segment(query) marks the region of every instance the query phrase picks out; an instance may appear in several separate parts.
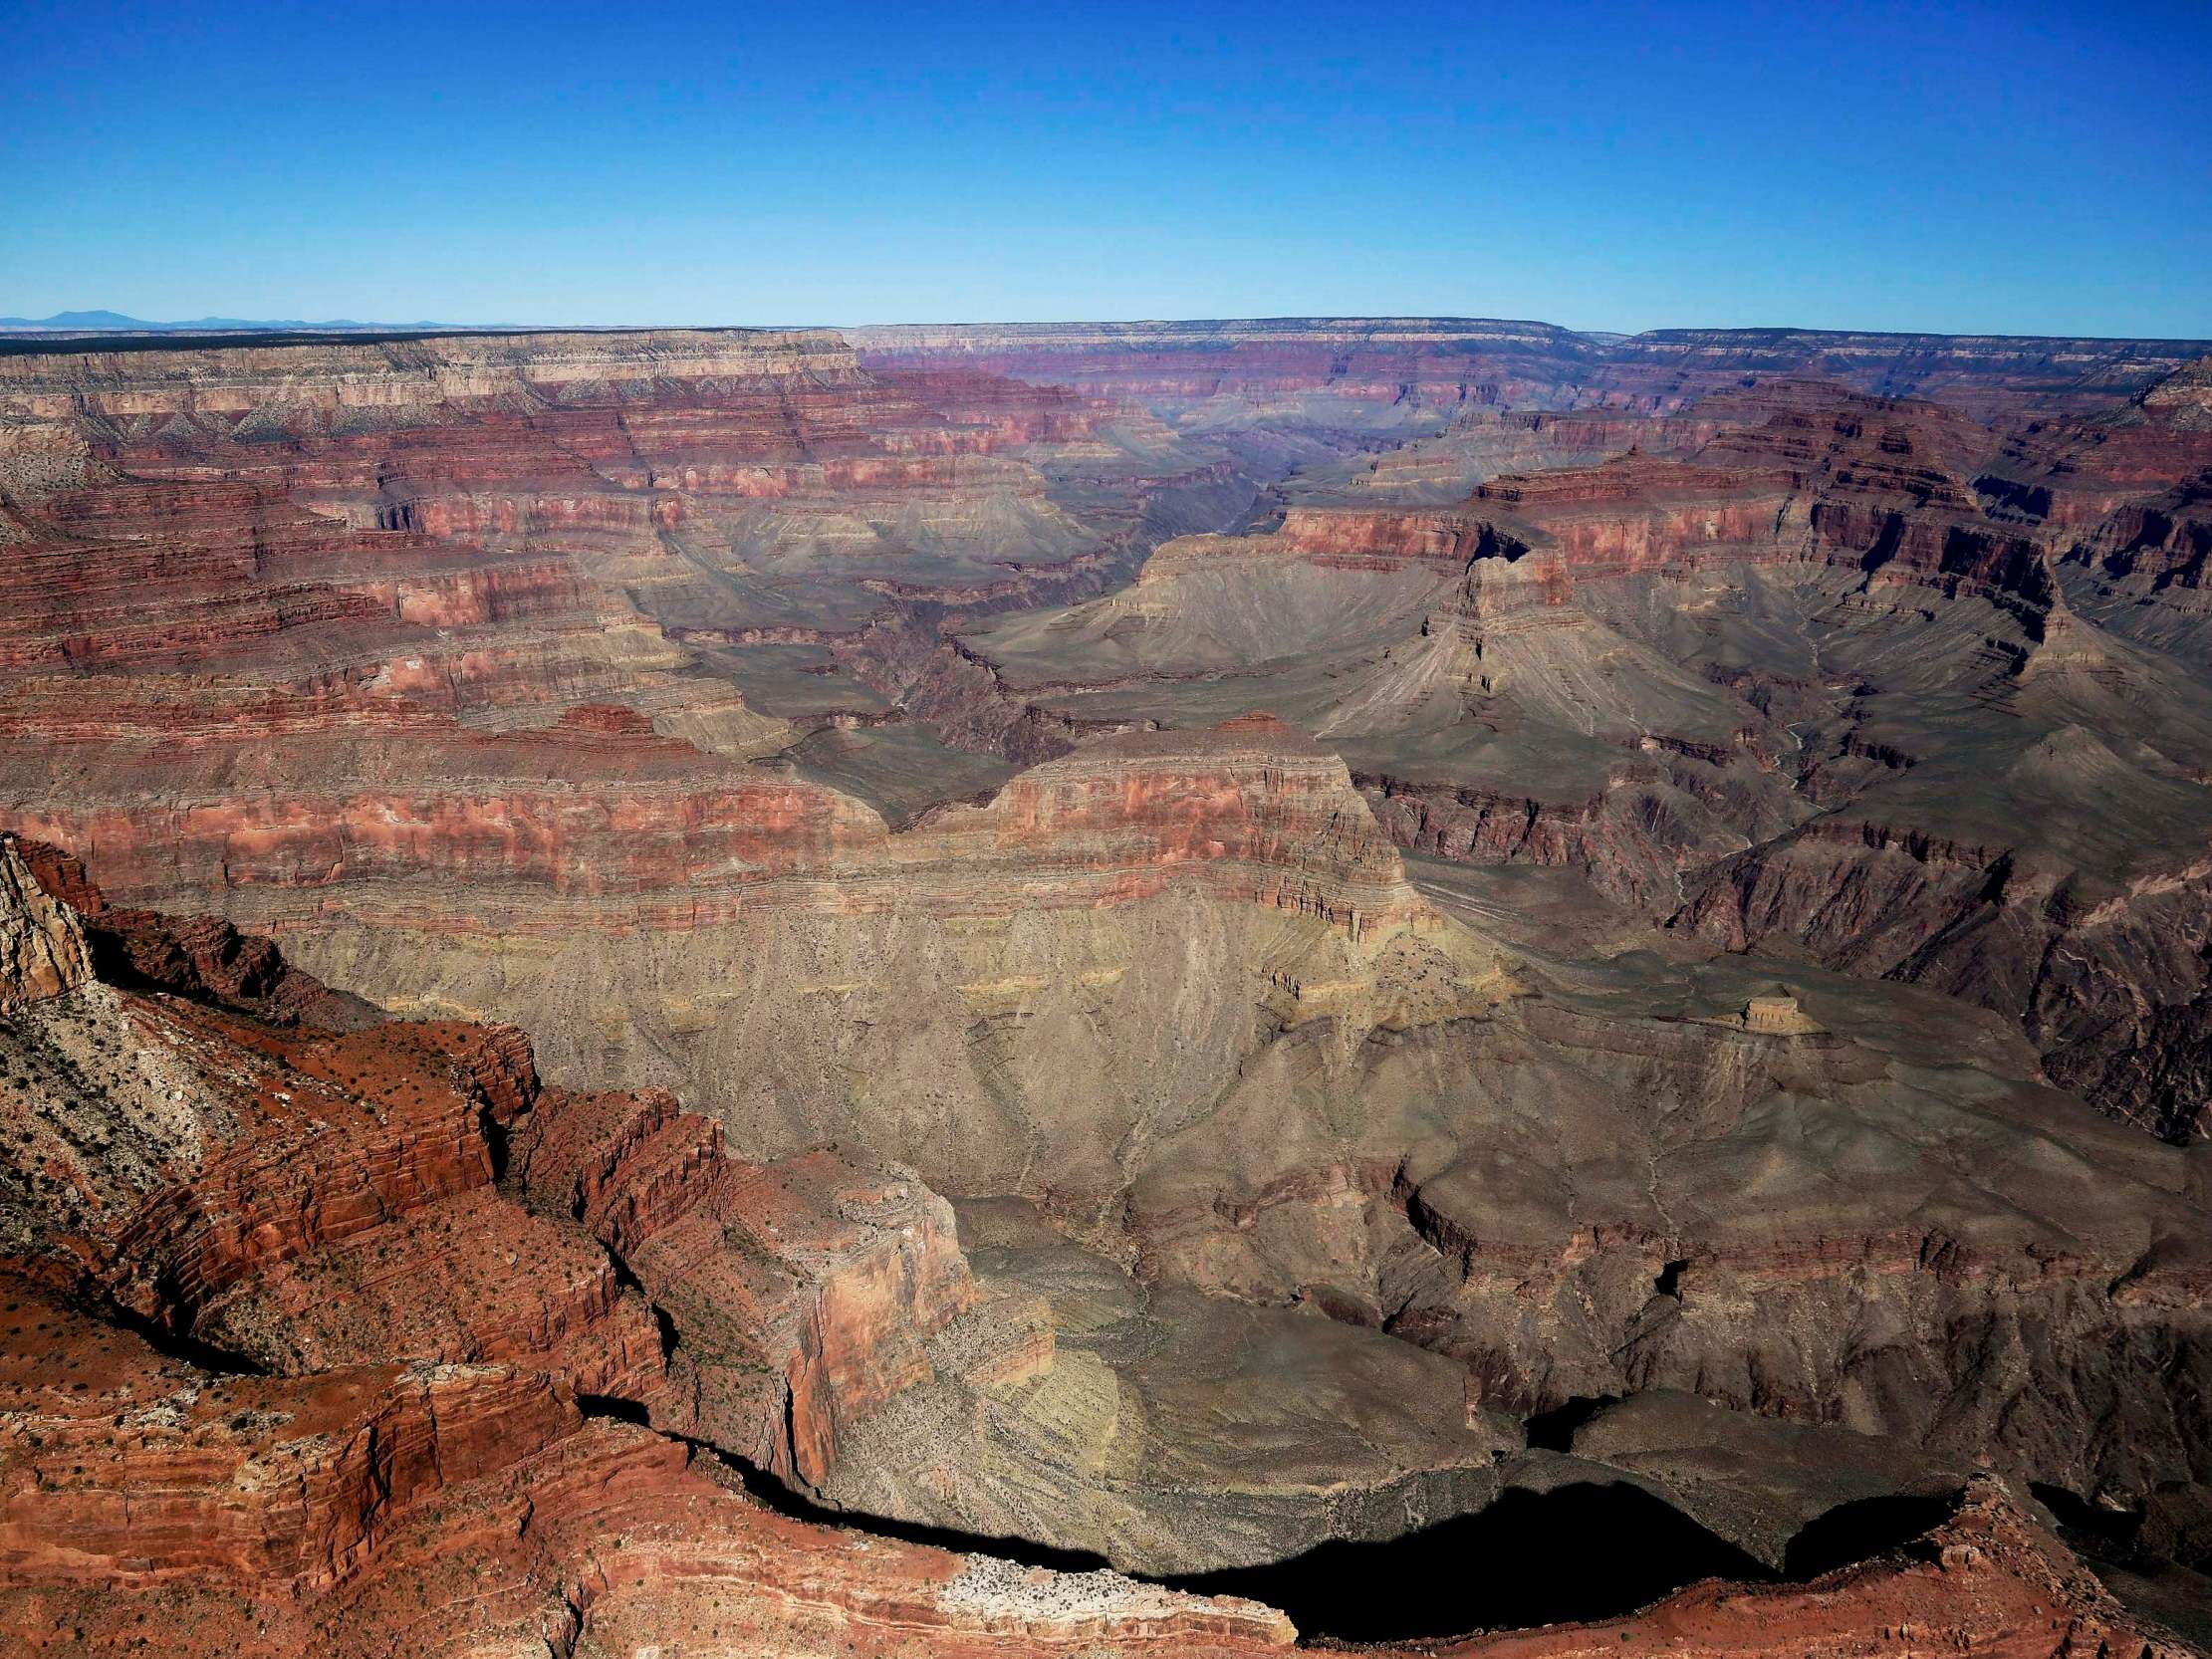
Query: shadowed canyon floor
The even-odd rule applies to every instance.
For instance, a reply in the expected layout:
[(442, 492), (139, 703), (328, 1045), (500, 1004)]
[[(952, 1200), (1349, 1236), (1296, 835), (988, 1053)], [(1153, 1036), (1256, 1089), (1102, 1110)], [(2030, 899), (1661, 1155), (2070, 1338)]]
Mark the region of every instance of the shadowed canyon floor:
[[(2131, 1653), (2202, 1638), (2212, 1442), (2211, 1069), (2212, 676), (2200, 585), (2212, 535), (2212, 375), (2197, 344), (1663, 332), (1619, 341), (1522, 323), (1316, 320), (1255, 324), (434, 337), (13, 350), (0, 362), (0, 827), (3, 1244), (17, 1309), (0, 1487), (0, 1592), (51, 1651), (108, 1651), (151, 1623), (180, 1651), (499, 1652), (1255, 1651), (1307, 1635), (1395, 1642), (1565, 1621), (1465, 1651)], [(1582, 1539), (1635, 1552), (1598, 1576), (1546, 1569)]]

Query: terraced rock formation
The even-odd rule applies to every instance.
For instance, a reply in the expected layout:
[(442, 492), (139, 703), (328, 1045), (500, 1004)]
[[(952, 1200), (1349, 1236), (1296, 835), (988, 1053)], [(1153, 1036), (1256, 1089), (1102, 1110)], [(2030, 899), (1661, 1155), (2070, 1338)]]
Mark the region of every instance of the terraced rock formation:
[[(1033, 729), (1203, 720), (1232, 705), (1267, 708), (1338, 748), (1400, 844), (1454, 858), (1573, 866), (1606, 892), (1724, 945), (1804, 951), (1831, 967), (1927, 983), (2006, 1013), (2100, 1107), (2164, 1134), (2188, 1134), (2205, 1107), (2193, 1052), (2203, 920), (2193, 908), (2203, 854), (2207, 698), (2188, 568), (2190, 467), (2207, 457), (2193, 369), (2102, 415), (2025, 430), (2007, 445), (1959, 412), (1791, 380), (1717, 394), (1697, 403), (1695, 451), (1491, 477), (1451, 507), (1294, 506), (1267, 535), (1183, 539), (1160, 549), (1131, 588), (1073, 608), (1000, 619), (963, 633), (964, 647)], [(2037, 466), (2071, 490), (2021, 481)]]
[[(1264, 1604), (1153, 1588), (1105, 1571), (1058, 1573), (784, 1518), (746, 1496), (717, 1446), (806, 1484), (860, 1456), (898, 1402), (940, 1386), (934, 1367), (957, 1361), (962, 1385), (997, 1391), (1057, 1364), (1048, 1350), (983, 1355), (961, 1331), (976, 1296), (945, 1207), (914, 1182), (821, 1154), (767, 1169), (727, 1159), (711, 1126), (664, 1099), (545, 1090), (512, 1031), (373, 1021), (259, 953), (287, 1005), (256, 1007), (192, 965), (206, 930), (104, 907), (65, 855), (0, 842), (6, 923), (89, 937), (101, 959), (167, 965), (132, 990), (81, 977), (66, 985), (20, 958), (6, 980), (0, 1293), (0, 1607), (26, 1652), (88, 1652), (158, 1637), (169, 1652), (614, 1652), (676, 1644), (732, 1653), (1277, 1652), (1296, 1631)], [(1925, 1548), (1815, 1583), (1837, 1633), (1900, 1615), (1984, 1637), (2049, 1611), (2072, 1636), (2161, 1644), (1991, 1484), (1951, 1511)], [(1729, 1601), (1699, 1588), (1645, 1616), (1726, 1642), (1748, 1633)], [(1282, 1391), (1281, 1359), (1336, 1326), (1291, 1316), (1242, 1390)], [(1313, 1345), (1310, 1363), (1352, 1378), (1349, 1330)], [(1017, 1251), (992, 1260), (1017, 1299), (1040, 1268)], [(1187, 1345), (1219, 1315), (1153, 1307)], [(1160, 1425), (1178, 1457), (1221, 1457), (1208, 1437)], [(1163, 1352), (1147, 1361), (1187, 1410), (1192, 1380)], [(1368, 1363), (1412, 1350), (1367, 1336)], [(1085, 1299), (1116, 1295), (1102, 1264)], [(1587, 1639), (1637, 1640), (1637, 1622)], [(1632, 1426), (1616, 1447), (1653, 1445)]]
[[(1571, 1618), (1460, 1651), (1849, 1651), (1970, 1641), (1991, 1652), (2136, 1651), (2201, 1588), (2192, 1519), (2212, 1478), (2203, 1066), (2212, 705), (2199, 604), (2205, 376), (2181, 345), (1709, 335), (1596, 339), (1542, 326), (1328, 322), (1066, 329), (488, 336), (0, 355), (0, 1015), (7, 1046), (0, 1235), (31, 1313), (13, 1341), (85, 1353), (86, 1398), (21, 1357), (22, 1440), (0, 1460), (0, 1590), (58, 1652), (173, 1627), (177, 1643), (419, 1650), (1257, 1651), (1292, 1639), (1282, 1614), (1184, 1594), (1229, 1589), (1323, 1633), (1396, 1640)], [(1649, 1545), (1615, 1604), (1543, 1602), (1541, 1569), (1503, 1565), (1475, 1600), (1362, 1623), (1327, 1594), (1368, 1574), (1614, 1529)], [(2123, 1613), (2048, 1532), (2090, 1545)], [(142, 1549), (114, 1520), (149, 1493)]]

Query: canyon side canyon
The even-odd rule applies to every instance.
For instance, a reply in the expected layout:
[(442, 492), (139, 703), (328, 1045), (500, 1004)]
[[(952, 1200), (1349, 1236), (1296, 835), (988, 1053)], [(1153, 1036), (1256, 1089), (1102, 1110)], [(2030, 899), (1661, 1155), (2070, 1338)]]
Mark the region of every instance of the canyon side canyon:
[(1315, 318), (1250, 323), (0, 339), (0, 1651), (66, 1655), (1237, 1655), (1319, 1648), (1530, 1659), (1607, 1654), (2179, 1659), (2212, 1639), (2212, 343), (1668, 330), (1622, 338), (1513, 321)]

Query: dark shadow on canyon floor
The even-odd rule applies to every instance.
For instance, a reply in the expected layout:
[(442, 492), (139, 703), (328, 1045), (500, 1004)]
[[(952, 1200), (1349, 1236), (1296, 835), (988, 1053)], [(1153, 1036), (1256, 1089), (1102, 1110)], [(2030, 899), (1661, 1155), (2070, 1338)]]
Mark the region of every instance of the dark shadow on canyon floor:
[[(1811, 1522), (1793, 1540), (1780, 1573), (1638, 1486), (1585, 1481), (1543, 1492), (1509, 1489), (1487, 1508), (1390, 1540), (1333, 1540), (1276, 1563), (1146, 1579), (1175, 1590), (1250, 1598), (1284, 1610), (1306, 1638), (1350, 1642), (1405, 1641), (1556, 1623), (1601, 1620), (1632, 1613), (1685, 1586), (1713, 1576), (1754, 1583), (1807, 1578), (1904, 1545), (1952, 1514), (1957, 1495), (1882, 1497), (1841, 1505)], [(690, 1440), (693, 1452), (728, 1470), (754, 1499), (777, 1514), (819, 1525), (1065, 1572), (1095, 1571), (1111, 1564), (1093, 1552), (843, 1510), (808, 1499), (747, 1461)], [(629, 1402), (578, 1396), (586, 1413), (641, 1423), (645, 1413)], [(1579, 1401), (1584, 1416), (1597, 1405)]]
[(1530, 1416), (1525, 1423), (1527, 1442), (1532, 1448), (1567, 1453), (1572, 1451), (1575, 1433), (1606, 1407), (1619, 1403), (1621, 1396), (1612, 1394), (1572, 1397), (1558, 1407)]
[(1252, 1597), (1283, 1609), (1306, 1636), (1352, 1641), (1393, 1641), (1457, 1635), (1477, 1630), (1598, 1619), (1628, 1613), (1700, 1578), (1771, 1580), (1775, 1575), (1759, 1561), (1636, 1486), (1584, 1482), (1541, 1493), (1511, 1490), (1485, 1509), (1385, 1542), (1333, 1541), (1279, 1563), (1175, 1578), (1171, 1587), (1203, 1593)]
[(1936, 1495), (1904, 1494), (1866, 1498), (1839, 1505), (1806, 1524), (1790, 1540), (1785, 1555), (1785, 1576), (1804, 1580), (1903, 1546), (1944, 1522), (1958, 1508), (1959, 1492)]
[[(841, 1509), (805, 1497), (753, 1463), (700, 1441), (686, 1440), (697, 1456), (712, 1460), (737, 1478), (746, 1493), (768, 1510), (791, 1519), (963, 1553), (988, 1554), (1026, 1566), (1069, 1572), (1092, 1571), (1111, 1566), (1106, 1558), (1090, 1551), (1062, 1548), (1011, 1536), (991, 1536)], [(579, 1405), (589, 1412), (599, 1404), (579, 1397)], [(617, 1411), (604, 1411), (608, 1415), (626, 1415)]]
[[(1482, 1511), (1383, 1542), (1332, 1541), (1278, 1563), (1149, 1579), (1168, 1588), (1202, 1594), (1245, 1596), (1283, 1609), (1307, 1638), (1364, 1641), (1455, 1635), (1478, 1629), (1599, 1618), (1630, 1612), (1705, 1576), (1772, 1580), (1772, 1570), (1637, 1487), (1579, 1482), (1544, 1494), (1515, 1489)], [(1111, 1564), (1094, 1553), (839, 1510), (807, 1499), (741, 1459), (701, 1446), (696, 1449), (730, 1469), (763, 1507), (796, 1519), (962, 1552), (977, 1552), (1060, 1571), (1092, 1571)]]
[(2160, 1621), (2212, 1654), (2212, 1577), (2142, 1546), (2138, 1537), (2143, 1519), (2141, 1512), (2108, 1510), (2059, 1485), (2031, 1482), (2031, 1492), (2054, 1517), (2060, 1538), (2079, 1554), (2110, 1592), (2135, 1613)]

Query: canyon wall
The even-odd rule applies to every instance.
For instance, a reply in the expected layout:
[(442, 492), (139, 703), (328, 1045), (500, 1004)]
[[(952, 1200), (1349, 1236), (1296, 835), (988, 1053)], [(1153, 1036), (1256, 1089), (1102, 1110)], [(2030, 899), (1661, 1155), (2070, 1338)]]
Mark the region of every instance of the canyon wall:
[[(14, 958), (0, 1066), (0, 1199), (7, 1305), (0, 1324), (0, 1608), (35, 1650), (88, 1651), (136, 1640), (150, 1623), (176, 1653), (612, 1651), (682, 1642), (734, 1653), (1260, 1653), (1288, 1648), (1296, 1630), (1264, 1604), (1156, 1588), (1105, 1571), (1057, 1572), (778, 1516), (744, 1494), (711, 1443), (805, 1481), (834, 1468), (845, 1431), (930, 1381), (930, 1335), (951, 1329), (973, 1295), (942, 1204), (911, 1179), (819, 1154), (776, 1168), (729, 1160), (711, 1126), (664, 1098), (546, 1090), (513, 1031), (385, 1022), (313, 995), (295, 971), (245, 945), (210, 952), (206, 927), (109, 904), (66, 854), (0, 842), (0, 923), (79, 937), (97, 960), (141, 964), (136, 988), (46, 973), (44, 961)], [(1614, 1624), (1455, 1643), (1455, 1653), (1522, 1652), (1528, 1643), (1693, 1641), (1692, 1651), (1773, 1652), (1814, 1629), (1845, 1642), (1904, 1620), (1998, 1652), (2030, 1614), (2079, 1638), (2182, 1651), (2116, 1602), (1993, 1481), (1949, 1511), (1924, 1546), (1794, 1585), (1720, 1594), (1704, 1585)], [(233, 991), (225, 970), (243, 955), (266, 971)]]
[[(287, 1451), (338, 1522), (230, 1518), (150, 1593), (238, 1572), (312, 1576), (319, 1608), (386, 1539), (447, 1526), (424, 1437), (513, 1415), (514, 1467), (451, 1459), (469, 1493), (592, 1486), (721, 1517), (730, 1456), (821, 1503), (1103, 1553), (1145, 1571), (1240, 1566), (1449, 1516), (1551, 1470), (1518, 1425), (1598, 1396), (1666, 1390), (2149, 1512), (2208, 1479), (2201, 1090), (2204, 791), (2212, 734), (2197, 584), (2202, 375), (2087, 345), (1729, 337), (1598, 342), (1542, 326), (1356, 323), (827, 334), (691, 332), (20, 354), (0, 359), (0, 826), (49, 844), (0, 939), (21, 1050), (7, 1247), (42, 1296), (180, 1366), (244, 1377), (360, 1456)], [(1094, 1613), (1004, 1620), (1027, 1591), (901, 1546), (886, 1589), (926, 1601), (925, 1629), (977, 1636), (916, 1584), (969, 1575), (989, 1640), (1287, 1640), (1279, 1619), (1039, 1579)], [(729, 1564), (672, 1520), (619, 1595), (561, 1578), (562, 1635), (732, 1591)], [(123, 1501), (99, 1482), (67, 1524), (109, 1574), (96, 1521)], [(1193, 1452), (1185, 1398), (1223, 1400), (1224, 1448)], [(847, 1546), (749, 1518), (761, 1554)], [(334, 1377), (327, 1420), (280, 1388)], [(1312, 1391), (1263, 1398), (1261, 1353)], [(1316, 1431), (1332, 1389), (1358, 1434)], [(861, 1640), (842, 1611), (805, 1640)]]
[(2093, 408), (2122, 398), (2212, 349), (2212, 343), (1875, 334), (1798, 330), (1656, 330), (1632, 336), (1583, 334), (1536, 322), (1408, 318), (1136, 323), (869, 327), (844, 331), (865, 362), (886, 365), (957, 363), (1030, 380), (1106, 388), (1141, 397), (1268, 399), (1324, 391), (1329, 401), (1566, 408), (1593, 405), (1661, 413), (1750, 378), (1822, 374), (1858, 390), (1949, 401), (1979, 417)]

